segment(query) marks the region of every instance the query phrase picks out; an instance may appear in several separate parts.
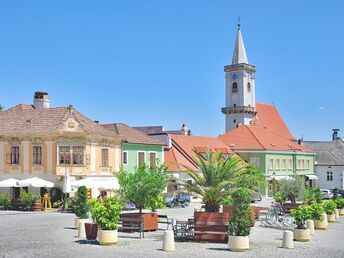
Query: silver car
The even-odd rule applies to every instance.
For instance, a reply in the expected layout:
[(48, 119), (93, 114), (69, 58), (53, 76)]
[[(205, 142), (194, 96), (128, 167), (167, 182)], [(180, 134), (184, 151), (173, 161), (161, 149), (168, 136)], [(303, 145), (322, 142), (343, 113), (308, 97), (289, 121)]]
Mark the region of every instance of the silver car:
[(320, 189), (321, 193), (323, 197), (323, 199), (331, 199), (333, 196), (333, 194), (331, 190), (327, 189)]

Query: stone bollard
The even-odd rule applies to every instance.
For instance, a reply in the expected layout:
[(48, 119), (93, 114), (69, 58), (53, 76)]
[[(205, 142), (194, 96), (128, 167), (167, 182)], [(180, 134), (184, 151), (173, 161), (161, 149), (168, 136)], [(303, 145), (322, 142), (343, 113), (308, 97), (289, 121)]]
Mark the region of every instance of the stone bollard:
[(293, 241), (294, 236), (292, 231), (288, 230), (285, 230), (283, 233), (283, 237), (282, 248), (292, 249), (294, 248)]
[(312, 220), (307, 220), (306, 223), (306, 228), (310, 230), (310, 234), (312, 235), (316, 234), (315, 233), (314, 221)]
[(166, 251), (175, 251), (174, 236), (174, 232), (171, 230), (168, 230), (164, 231), (163, 250)]
[(85, 224), (86, 223), (81, 221), (79, 222), (78, 237), (81, 238), (86, 238)]
[(339, 219), (339, 209), (335, 209), (335, 216), (336, 220)]

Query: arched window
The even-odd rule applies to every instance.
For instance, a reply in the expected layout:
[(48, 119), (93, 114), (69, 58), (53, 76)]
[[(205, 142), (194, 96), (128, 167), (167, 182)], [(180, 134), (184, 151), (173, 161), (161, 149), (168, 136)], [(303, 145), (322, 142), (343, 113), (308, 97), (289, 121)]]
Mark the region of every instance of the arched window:
[(247, 91), (250, 92), (251, 92), (251, 85), (248, 81), (247, 86)]
[(232, 93), (234, 93), (238, 92), (238, 86), (236, 82), (233, 82), (232, 87)]

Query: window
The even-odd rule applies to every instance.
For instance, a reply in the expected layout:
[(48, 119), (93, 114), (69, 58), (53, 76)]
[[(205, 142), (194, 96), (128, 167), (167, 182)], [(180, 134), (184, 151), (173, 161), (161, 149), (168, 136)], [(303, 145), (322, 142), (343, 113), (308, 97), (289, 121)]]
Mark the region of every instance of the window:
[(273, 159), (269, 159), (269, 169), (272, 170), (274, 169), (274, 160)]
[(331, 171), (327, 171), (327, 181), (333, 181), (333, 172)]
[(40, 146), (33, 146), (33, 165), (41, 165), (42, 163), (42, 147)]
[(125, 151), (123, 153), (123, 164), (126, 165), (128, 164), (128, 153), (129, 152)]
[(102, 155), (101, 156), (102, 160), (101, 161), (102, 167), (108, 167), (109, 164), (108, 159), (109, 159), (108, 154), (108, 149), (102, 149), (101, 152)]
[(152, 168), (156, 168), (157, 166), (157, 159), (156, 154), (155, 152), (151, 152), (149, 153), (150, 163), (150, 167)]
[(68, 146), (60, 146), (59, 149), (59, 164), (70, 164), (70, 147)]
[(250, 94), (251, 90), (251, 85), (248, 81), (247, 86), (247, 90)]
[(301, 160), (299, 158), (297, 161), (297, 169), (301, 169)]
[(84, 147), (82, 146), (73, 146), (73, 164), (79, 165), (83, 165), (84, 163)]
[(238, 86), (236, 82), (233, 82), (232, 87), (232, 93), (237, 93), (238, 91)]
[(138, 152), (138, 167), (144, 167), (145, 165), (145, 152)]
[(280, 168), (280, 159), (276, 159), (276, 170), (279, 170)]
[(287, 164), (286, 159), (282, 159), (282, 170), (286, 170)]
[(292, 170), (292, 159), (288, 159), (288, 170)]
[(301, 169), (304, 169), (305, 167), (305, 160), (303, 158), (301, 161)]
[(258, 169), (260, 165), (260, 159), (257, 157), (251, 157), (250, 159), (250, 163), (254, 164)]
[(10, 164), (19, 164), (19, 146), (12, 146), (11, 149), (11, 160)]
[(306, 160), (306, 167), (304, 168), (309, 169), (310, 169), (310, 160)]
[(233, 123), (236, 123), (236, 119), (235, 120), (234, 118)]

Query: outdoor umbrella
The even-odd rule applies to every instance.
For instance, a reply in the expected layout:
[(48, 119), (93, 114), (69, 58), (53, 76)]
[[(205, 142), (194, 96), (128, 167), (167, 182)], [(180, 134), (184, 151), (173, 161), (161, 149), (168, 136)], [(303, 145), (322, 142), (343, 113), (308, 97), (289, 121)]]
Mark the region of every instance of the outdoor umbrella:
[(0, 181), (0, 187), (14, 187), (19, 186), (19, 180), (13, 179), (14, 178), (10, 178), (2, 181)]
[(37, 177), (32, 177), (34, 178), (30, 178), (23, 180), (19, 181), (19, 185), (17, 186), (24, 187), (38, 187), (36, 188), (43, 187), (50, 188), (54, 186), (54, 183), (42, 179)]
[(73, 188), (77, 188), (81, 186), (85, 186), (86, 188), (93, 189), (100, 189), (104, 190), (117, 189), (119, 188), (119, 184), (118, 183), (117, 178), (111, 177), (112, 178), (107, 177), (101, 178), (93, 178), (89, 177), (84, 179), (78, 180), (72, 183), (71, 185)]
[(70, 193), (72, 192), (71, 187), (71, 183), (69, 170), (68, 169), (65, 173), (64, 181), (63, 190), (64, 193)]

